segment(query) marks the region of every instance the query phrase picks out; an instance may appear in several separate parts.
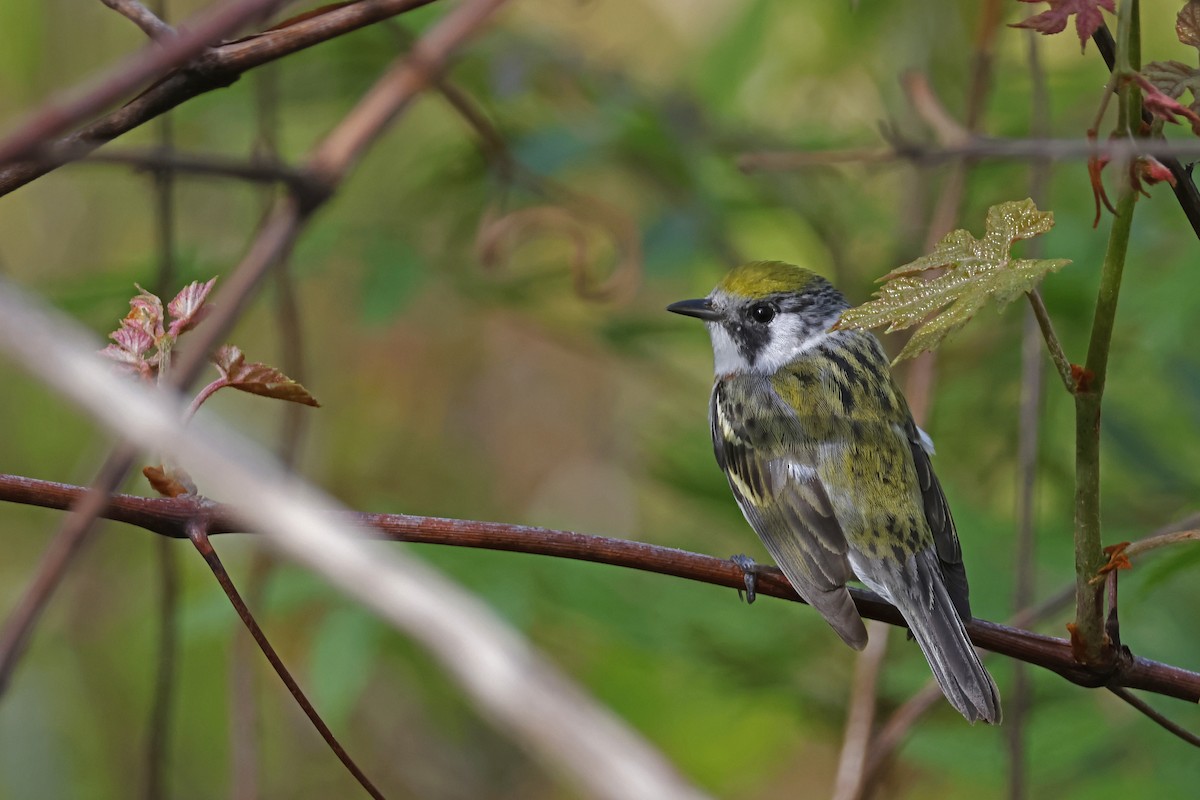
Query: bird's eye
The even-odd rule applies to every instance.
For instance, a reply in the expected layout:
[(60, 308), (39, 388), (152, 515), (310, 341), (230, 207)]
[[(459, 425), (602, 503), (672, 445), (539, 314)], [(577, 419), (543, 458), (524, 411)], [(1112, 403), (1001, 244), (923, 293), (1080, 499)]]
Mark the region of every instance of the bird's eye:
[(756, 322), (764, 325), (770, 322), (776, 315), (776, 309), (771, 303), (758, 303), (750, 307), (749, 313), (752, 319)]

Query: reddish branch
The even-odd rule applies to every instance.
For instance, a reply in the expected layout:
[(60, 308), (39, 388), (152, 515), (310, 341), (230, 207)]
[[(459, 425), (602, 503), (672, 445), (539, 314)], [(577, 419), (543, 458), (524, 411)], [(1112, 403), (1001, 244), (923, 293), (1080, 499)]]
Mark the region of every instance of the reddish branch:
[(241, 619), (277, 674), (301, 708), (311, 723), (340, 761), (370, 795), (377, 800), (383, 800), (383, 795), (348, 754), (313, 706), (269, 641), (230, 578), (210, 541), (201, 515), (194, 517), (187, 527), (187, 535), (205, 560)]
[[(497, 523), (404, 515), (356, 513), (355, 521), (375, 529), (383, 539), (547, 555), (632, 568), (735, 589), (744, 588), (741, 568), (723, 559), (643, 543), (558, 530)], [(967, 625), (972, 641), (981, 647), (1052, 671), (1074, 683), (1087, 687), (1113, 686), (1140, 689), (1193, 702), (1200, 702), (1200, 673), (1134, 656), (1126, 650), (1110, 671), (1100, 671), (1075, 662), (1068, 641), (978, 619)], [(245, 532), (224, 506), (203, 505), (194, 498), (150, 498), (115, 494), (101, 516), (174, 538), (187, 538), (187, 527), (198, 515), (207, 518), (209, 534)], [(0, 500), (66, 510), (86, 491), (82, 487), (0, 474)], [(851, 590), (861, 615), (901, 627), (904, 623), (895, 608), (865, 590)], [(802, 603), (779, 570), (763, 567), (758, 577), (757, 593)]]

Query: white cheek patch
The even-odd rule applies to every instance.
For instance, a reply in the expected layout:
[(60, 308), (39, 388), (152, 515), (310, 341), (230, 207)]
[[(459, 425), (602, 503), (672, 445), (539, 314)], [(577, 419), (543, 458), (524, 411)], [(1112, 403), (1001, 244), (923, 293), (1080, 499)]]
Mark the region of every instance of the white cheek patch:
[(717, 322), (707, 322), (706, 326), (710, 334), (714, 353), (714, 361), (715, 375), (720, 376), (740, 372), (746, 372), (752, 368), (741, 353), (737, 345), (723, 325)]

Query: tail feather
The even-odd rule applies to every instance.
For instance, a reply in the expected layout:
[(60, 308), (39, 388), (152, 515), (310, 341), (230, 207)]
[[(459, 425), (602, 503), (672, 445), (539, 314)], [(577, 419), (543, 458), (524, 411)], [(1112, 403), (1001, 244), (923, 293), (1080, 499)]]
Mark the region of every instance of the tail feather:
[(981, 720), (991, 724), (1000, 724), (1002, 716), (999, 693), (994, 681), (982, 664), (968, 636), (963, 622), (950, 598), (929, 552), (916, 556), (917, 568), (921, 586), (929, 588), (929, 593), (919, 592), (926, 602), (906, 602), (900, 608), (946, 699), (970, 722)]

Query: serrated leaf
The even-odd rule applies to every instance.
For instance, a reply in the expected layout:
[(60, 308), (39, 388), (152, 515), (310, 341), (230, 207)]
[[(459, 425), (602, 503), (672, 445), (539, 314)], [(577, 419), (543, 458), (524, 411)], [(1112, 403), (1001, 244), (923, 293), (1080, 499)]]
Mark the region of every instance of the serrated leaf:
[(1170, 60), (1150, 62), (1143, 67), (1142, 73), (1151, 84), (1170, 97), (1178, 99), (1186, 91), (1192, 91), (1196, 94), (1196, 88), (1200, 83), (1200, 69), (1193, 68), (1179, 61)]
[(1200, 49), (1200, 3), (1196, 0), (1189, 0), (1177, 15), (1176, 26), (1177, 35), (1181, 43)]
[[(1039, 211), (1031, 199), (999, 204), (988, 209), (984, 238), (976, 239), (968, 231), (960, 229), (947, 234), (932, 252), (894, 270), (880, 279), (885, 282), (873, 300), (845, 312), (833, 327), (866, 329), (886, 325), (889, 332), (920, 325), (895, 361), (913, 357), (923, 351), (935, 349), (947, 335), (965, 325), (991, 297), (1000, 307), (1033, 289), (1047, 272), (1055, 271), (1070, 262), (1065, 259), (1013, 259), (1010, 252), (1013, 243), (1047, 232), (1053, 225), (1053, 213)], [(927, 280), (920, 274), (932, 269), (945, 269), (942, 274)]]
[(197, 326), (212, 308), (204, 304), (215, 283), (216, 276), (205, 283), (194, 281), (179, 292), (176, 296), (168, 305), (167, 309), (172, 321), (168, 331), (172, 336), (176, 336)]
[(226, 385), (235, 389), (262, 396), (319, 407), (319, 402), (299, 383), (289, 378), (278, 369), (258, 362), (246, 363), (243, 353), (236, 346), (226, 345), (217, 350), (212, 357), (213, 362), (226, 380)]
[(154, 339), (139, 327), (132, 327), (124, 325), (110, 335), (116, 345), (136, 357), (142, 357), (154, 344)]
[[(1065, 29), (1070, 16), (1075, 15), (1076, 31), (1081, 43), (1081, 49), (1086, 48), (1086, 43), (1097, 29), (1103, 24), (1102, 9), (1115, 14), (1115, 0), (1046, 0), (1050, 6), (1048, 10), (1010, 26), (1031, 29), (1047, 35), (1058, 33)], [(1021, 2), (1034, 3), (1042, 0), (1021, 0)]]

